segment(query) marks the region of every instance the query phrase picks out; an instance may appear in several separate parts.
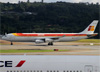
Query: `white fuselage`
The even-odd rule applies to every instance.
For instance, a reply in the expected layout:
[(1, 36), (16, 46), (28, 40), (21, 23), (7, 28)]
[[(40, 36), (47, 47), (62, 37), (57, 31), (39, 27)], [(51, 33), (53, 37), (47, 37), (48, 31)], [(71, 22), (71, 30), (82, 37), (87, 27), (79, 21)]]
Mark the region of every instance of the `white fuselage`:
[[(67, 35), (63, 37), (57, 36), (56, 37), (52, 36), (42, 36), (42, 35), (47, 34), (51, 34), (49, 33), (22, 33), (25, 34), (36, 34), (41, 35), (41, 36), (16, 36), (11, 33), (12, 34), (7, 34), (7, 35), (2, 37), (3, 40), (6, 40), (14, 42), (35, 42), (35, 40), (39, 39), (37, 40), (42, 39), (48, 39), (60, 37), (61, 38), (59, 38), (55, 40), (52, 41), (55, 42), (61, 42), (74, 41), (82, 39), (88, 38), (88, 36), (73, 36), (75, 35), (71, 36), (67, 36)], [(77, 33), (50, 33), (53, 34), (79, 34)], [(80, 35), (81, 35), (81, 34), (80, 33)]]
[(100, 72), (100, 56), (75, 56), (59, 55), (61, 56), (57, 55), (53, 56), (49, 55), (40, 56), (36, 55), (38, 56), (34, 55), (11, 55), (7, 56), (5, 55), (1, 55), (0, 58), (0, 72)]

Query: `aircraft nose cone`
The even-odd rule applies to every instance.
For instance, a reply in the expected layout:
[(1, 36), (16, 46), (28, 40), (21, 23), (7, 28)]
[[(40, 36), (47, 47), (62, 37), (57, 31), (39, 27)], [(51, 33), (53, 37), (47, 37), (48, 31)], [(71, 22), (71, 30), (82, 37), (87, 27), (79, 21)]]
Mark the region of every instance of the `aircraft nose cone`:
[(2, 35), (0, 35), (0, 39), (2, 39)]

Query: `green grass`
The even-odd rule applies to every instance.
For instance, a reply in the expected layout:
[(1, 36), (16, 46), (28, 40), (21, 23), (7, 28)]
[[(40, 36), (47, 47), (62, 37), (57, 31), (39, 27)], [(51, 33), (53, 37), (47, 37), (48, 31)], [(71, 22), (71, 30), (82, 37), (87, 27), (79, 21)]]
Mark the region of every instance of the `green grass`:
[[(39, 52), (54, 52), (54, 50), (0, 50), (0, 53), (26, 53)], [(59, 52), (67, 51), (69, 50), (59, 50)]]
[(88, 43), (86, 42), (90, 43), (92, 42), (93, 43), (100, 43), (100, 39), (81, 39), (83, 40), (75, 41), (76, 42), (85, 42)]

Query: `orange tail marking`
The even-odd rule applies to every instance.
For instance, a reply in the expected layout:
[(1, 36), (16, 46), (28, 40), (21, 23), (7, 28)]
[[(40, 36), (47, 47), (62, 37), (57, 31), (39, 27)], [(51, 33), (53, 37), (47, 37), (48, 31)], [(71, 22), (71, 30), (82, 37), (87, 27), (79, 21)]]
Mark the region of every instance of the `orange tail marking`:
[(94, 31), (94, 26), (89, 26), (88, 32), (89, 31)]

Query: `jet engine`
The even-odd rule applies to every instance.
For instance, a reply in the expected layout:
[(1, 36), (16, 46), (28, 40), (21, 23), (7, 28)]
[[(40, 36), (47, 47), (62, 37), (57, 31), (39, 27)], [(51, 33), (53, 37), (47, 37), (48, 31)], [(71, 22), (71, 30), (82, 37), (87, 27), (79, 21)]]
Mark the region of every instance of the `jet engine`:
[(35, 40), (35, 43), (44, 43), (44, 41), (42, 40)]
[(46, 42), (53, 42), (53, 39), (46, 38), (45, 41)]

